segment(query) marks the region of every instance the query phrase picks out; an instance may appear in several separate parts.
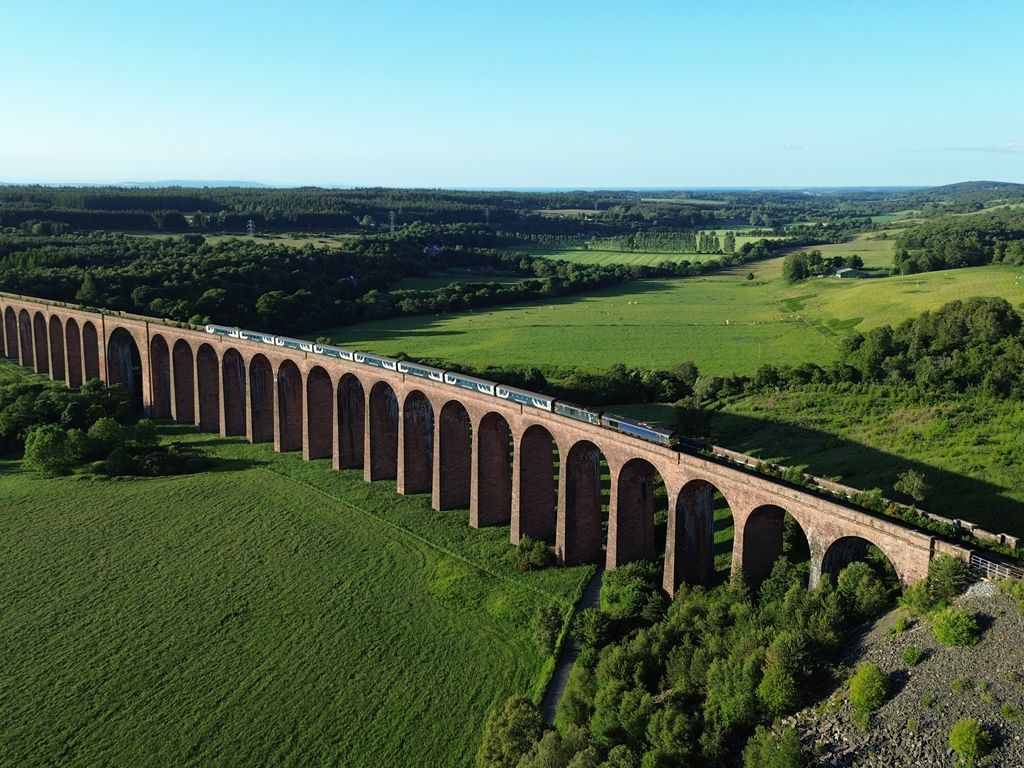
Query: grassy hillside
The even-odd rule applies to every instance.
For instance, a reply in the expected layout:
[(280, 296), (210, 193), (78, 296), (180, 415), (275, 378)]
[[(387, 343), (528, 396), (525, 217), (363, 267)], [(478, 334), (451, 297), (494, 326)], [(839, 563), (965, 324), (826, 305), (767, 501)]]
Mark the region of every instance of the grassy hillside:
[(531, 640), (531, 620), (538, 607), (554, 600), (567, 603), (589, 571), (579, 568), (518, 575), (512, 567), (507, 528), (475, 531), (466, 526), (467, 512), (432, 512), (425, 497), (397, 497), (392, 483), (364, 484), (357, 472), (331, 472), (327, 462), (302, 463), (296, 455), (274, 456), (266, 447), (196, 435), (218, 458), (211, 471), (188, 477), (119, 481), (79, 479), (40, 480), (9, 459), (0, 465), (0, 641), (5, 653), (0, 675), (0, 763), (7, 765), (221, 765), (306, 764), (434, 766), (471, 764), (487, 707), (514, 692), (530, 694), (545, 660)]
[[(957, 397), (937, 405), (916, 404), (897, 388), (879, 385), (827, 387), (809, 385), (800, 389), (746, 396), (726, 404), (711, 416), (711, 439), (718, 444), (790, 466), (807, 466), (807, 471), (865, 489), (876, 487), (891, 495), (898, 473), (911, 468), (921, 472), (931, 487), (922, 506), (932, 512), (976, 522), (988, 530), (1024, 536), (1024, 403)], [(614, 411), (663, 425), (674, 424), (674, 409), (668, 405), (614, 405)]]
[[(602, 370), (617, 362), (651, 368), (666, 368), (685, 360), (695, 361), (708, 374), (751, 373), (762, 363), (827, 363), (835, 359), (841, 339), (850, 332), (902, 320), (952, 300), (977, 295), (1001, 295), (1017, 305), (1024, 300), (1024, 273), (1018, 268), (997, 266), (863, 280), (815, 278), (793, 286), (782, 280), (781, 257), (700, 278), (638, 281), (579, 296), (456, 315), (396, 318), (323, 331), (338, 343), (388, 354), (403, 352), (418, 357), (443, 358), (472, 365), (511, 364), (546, 366), (572, 365)], [(861, 239), (823, 249), (834, 255), (860, 254), (868, 266), (890, 265), (893, 241)]]

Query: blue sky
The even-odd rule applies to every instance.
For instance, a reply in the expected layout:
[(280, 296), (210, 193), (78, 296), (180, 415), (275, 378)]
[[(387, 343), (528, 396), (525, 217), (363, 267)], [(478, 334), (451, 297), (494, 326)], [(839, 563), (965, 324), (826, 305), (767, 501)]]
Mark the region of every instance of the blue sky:
[(496, 187), (760, 186), (941, 184), (974, 178), (1024, 182), (1024, 3), (1014, 2), (688, 2), (394, 2), (191, 2), (163, 3), (8, 1), (3, 8), (0, 42), (5, 71), (0, 140), (0, 181), (105, 182), (166, 179), (238, 179), (280, 184)]

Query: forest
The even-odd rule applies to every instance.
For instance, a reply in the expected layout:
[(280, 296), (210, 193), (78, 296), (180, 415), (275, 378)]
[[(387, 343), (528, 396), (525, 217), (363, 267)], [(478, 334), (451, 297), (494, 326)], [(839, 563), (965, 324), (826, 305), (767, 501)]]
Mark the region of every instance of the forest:
[(901, 274), (912, 274), (936, 270), (978, 266), (994, 263), (1018, 265), (1024, 264), (1024, 208), (1000, 208), (995, 210), (968, 216), (943, 216), (923, 223), (901, 233), (897, 239), (894, 267)]

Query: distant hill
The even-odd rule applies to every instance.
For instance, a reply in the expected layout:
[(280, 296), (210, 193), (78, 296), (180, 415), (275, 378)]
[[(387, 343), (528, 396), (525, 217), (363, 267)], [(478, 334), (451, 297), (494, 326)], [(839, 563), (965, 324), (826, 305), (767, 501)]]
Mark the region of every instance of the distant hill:
[(1016, 183), (984, 180), (960, 182), (931, 188), (923, 191), (938, 195), (952, 195), (992, 191), (999, 192), (1003, 191), (1020, 192), (1024, 191), (1024, 184)]
[(7, 186), (30, 187), (28, 186), (45, 187), (94, 188), (134, 188), (139, 189), (184, 188), (198, 189), (209, 188), (275, 188), (275, 185), (255, 181), (233, 180), (159, 180), (157, 181), (129, 181), (110, 183), (55, 182), (29, 184), (18, 182), (10, 182), (0, 181), (0, 187)]

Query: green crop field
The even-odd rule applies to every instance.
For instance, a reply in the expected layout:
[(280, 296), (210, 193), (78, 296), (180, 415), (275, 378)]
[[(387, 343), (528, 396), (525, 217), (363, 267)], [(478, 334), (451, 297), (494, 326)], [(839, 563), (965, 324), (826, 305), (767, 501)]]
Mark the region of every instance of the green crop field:
[[(850, 280), (816, 277), (795, 285), (786, 284), (781, 277), (782, 256), (698, 278), (635, 281), (583, 295), (453, 315), (402, 317), (319, 331), (341, 344), (385, 354), (404, 352), (418, 358), (439, 358), (475, 366), (492, 364), (554, 367), (571, 365), (602, 370), (617, 362), (649, 368), (666, 368), (691, 359), (707, 374), (751, 373), (761, 364), (828, 363), (836, 358), (841, 339), (850, 332), (901, 321), (955, 299), (979, 295), (1004, 296), (1016, 306), (1024, 300), (1024, 269), (1005, 266), (991, 266), (904, 276)], [(894, 241), (861, 239), (821, 249), (833, 255), (860, 254), (868, 266), (889, 266)]]
[(0, 675), (0, 764), (15, 766), (68, 764), (141, 766), (230, 765), (470, 766), (487, 708), (514, 692), (532, 694), (548, 663), (531, 639), (531, 620), (538, 607), (556, 600), (567, 606), (591, 571), (587, 567), (515, 573), (507, 528), (470, 530), (466, 511), (434, 513), (425, 497), (398, 497), (391, 482), (364, 484), (358, 472), (333, 472), (325, 461), (302, 463), (296, 455), (275, 456), (268, 448), (167, 427), (181, 439), (201, 440), (217, 458), (211, 470), (194, 476), (137, 480), (39, 479), (11, 460), (0, 462), (0, 640), (4, 655)]

